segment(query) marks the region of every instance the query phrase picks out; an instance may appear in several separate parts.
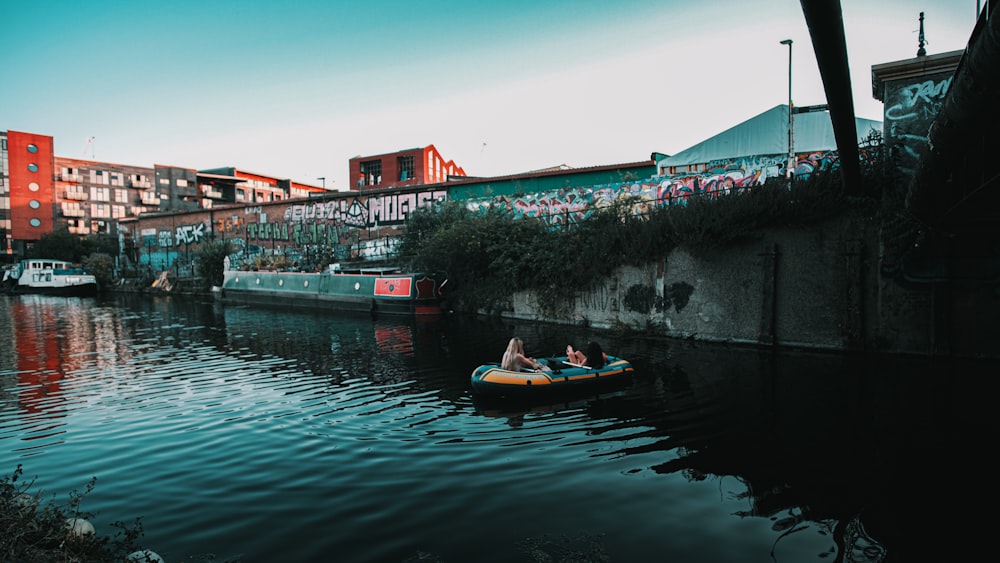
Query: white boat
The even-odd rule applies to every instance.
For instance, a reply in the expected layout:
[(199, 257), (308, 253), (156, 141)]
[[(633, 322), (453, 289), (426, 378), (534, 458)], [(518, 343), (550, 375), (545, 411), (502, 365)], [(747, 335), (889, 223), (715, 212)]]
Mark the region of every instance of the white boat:
[(96, 294), (98, 286), (95, 276), (88, 273), (79, 265), (66, 261), (50, 259), (33, 258), (19, 261), (17, 264), (5, 269), (3, 274), (2, 285), (5, 290), (11, 293), (35, 293), (68, 296), (92, 296)]

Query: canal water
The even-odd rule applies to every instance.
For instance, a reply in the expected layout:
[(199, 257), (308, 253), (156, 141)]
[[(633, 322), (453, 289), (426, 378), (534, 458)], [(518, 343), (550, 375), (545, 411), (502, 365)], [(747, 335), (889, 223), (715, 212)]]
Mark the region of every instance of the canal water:
[[(583, 328), (455, 316), (426, 321), (222, 305), (193, 298), (130, 295), (85, 299), (21, 296), (0, 297), (0, 459), (7, 476), (20, 464), (37, 489), (62, 501), (96, 477), (96, 487), (83, 501), (100, 534), (113, 534), (112, 522), (142, 519), (145, 545), (171, 563), (182, 561), (508, 562), (513, 561), (718, 562), (863, 562), (924, 560), (937, 549), (947, 561), (959, 561), (977, 538), (991, 538), (991, 518), (977, 515), (997, 509), (995, 487), (985, 465), (999, 432), (992, 411), (996, 363), (771, 351), (590, 331)], [(592, 338), (635, 364), (635, 376), (618, 388), (519, 402), (487, 401), (472, 394), (468, 376), (478, 364), (498, 361), (511, 335), (523, 337), (529, 355), (548, 356)]]

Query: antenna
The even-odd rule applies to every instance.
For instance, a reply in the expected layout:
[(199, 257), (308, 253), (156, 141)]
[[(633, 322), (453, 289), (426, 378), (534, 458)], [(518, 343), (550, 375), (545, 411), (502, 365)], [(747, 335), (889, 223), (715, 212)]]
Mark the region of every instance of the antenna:
[(919, 19), (920, 25), (918, 39), (918, 47), (917, 56), (921, 57), (926, 55), (926, 51), (924, 48), (925, 43), (924, 24), (924, 12), (919, 12)]
[(95, 136), (91, 136), (86, 140), (83, 152), (83, 157), (87, 157), (88, 150), (89, 150), (91, 159), (95, 158)]

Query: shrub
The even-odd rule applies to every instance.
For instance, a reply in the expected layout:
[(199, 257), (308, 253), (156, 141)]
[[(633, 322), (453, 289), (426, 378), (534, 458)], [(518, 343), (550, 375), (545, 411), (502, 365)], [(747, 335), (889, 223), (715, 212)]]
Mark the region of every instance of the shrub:
[(229, 240), (213, 240), (204, 244), (196, 251), (197, 263), (196, 268), (198, 276), (206, 287), (223, 285), (225, 259), (235, 250), (232, 244)]
[(58, 505), (53, 500), (43, 504), (41, 492), (29, 494), (34, 482), (21, 480), (23, 469), (19, 464), (12, 475), (0, 478), (0, 561), (14, 561), (27, 563), (59, 561), (120, 562), (125, 560), (128, 554), (140, 549), (136, 542), (142, 534), (141, 522), (138, 518), (130, 526), (118, 521), (112, 525), (118, 530), (113, 537), (71, 533), (69, 524), (72, 520), (93, 518), (93, 514), (82, 511), (80, 505), (85, 496), (92, 491), (96, 483), (96, 478), (92, 479), (83, 493), (73, 491), (66, 505)]
[(115, 272), (115, 266), (113, 258), (107, 254), (96, 252), (85, 257), (82, 263), (85, 269), (90, 273), (94, 275), (97, 280), (100, 287), (106, 287), (114, 284)]
[(543, 313), (555, 313), (573, 291), (588, 288), (624, 264), (640, 265), (666, 255), (677, 246), (696, 252), (759, 236), (763, 228), (811, 224), (860, 203), (844, 197), (839, 172), (818, 172), (789, 186), (784, 178), (773, 178), (764, 185), (735, 192), (706, 194), (667, 206), (657, 206), (640, 214), (632, 201), (626, 198), (600, 208), (590, 207), (583, 214), (587, 218), (572, 226), (551, 226), (546, 217), (517, 217), (505, 207), (494, 207), (483, 213), (474, 213), (457, 202), (448, 202), (435, 209), (421, 208), (411, 215), (399, 250), (415, 269), (446, 272), (454, 285), (453, 294), (465, 309), (492, 312), (504, 309), (515, 291), (534, 290)]

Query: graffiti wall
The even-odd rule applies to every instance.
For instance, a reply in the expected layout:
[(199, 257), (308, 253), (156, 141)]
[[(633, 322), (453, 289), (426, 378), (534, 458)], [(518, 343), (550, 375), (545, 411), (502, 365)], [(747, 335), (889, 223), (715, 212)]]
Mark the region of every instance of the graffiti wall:
[[(284, 268), (310, 271), (333, 262), (384, 258), (394, 255), (405, 221), (414, 210), (446, 200), (449, 193), (441, 188), (370, 195), (351, 194), (219, 208), (146, 217), (123, 222), (125, 254), (132, 263), (157, 271), (172, 269), (181, 274), (192, 272), (197, 248), (208, 240), (227, 240), (237, 249), (229, 260), (236, 268)], [(767, 179), (784, 175), (785, 154), (710, 162), (702, 173), (668, 176), (655, 176), (642, 180), (590, 186), (569, 187), (544, 192), (464, 200), (470, 210), (481, 212), (500, 206), (511, 209), (517, 217), (537, 217), (557, 226), (579, 223), (598, 210), (623, 200), (634, 215), (643, 216), (659, 206), (686, 204), (692, 197), (713, 197), (726, 193), (738, 193), (764, 184)], [(804, 177), (816, 171), (834, 169), (839, 163), (835, 152), (798, 153), (795, 177)]]
[(437, 189), (374, 195), (351, 195), (236, 206), (146, 217), (121, 222), (125, 254), (133, 264), (155, 271), (175, 270), (180, 274), (189, 273), (197, 249), (208, 240), (227, 240), (238, 249), (231, 258), (232, 264), (242, 267), (260, 266), (262, 262), (280, 263), (283, 267), (313, 269), (328, 261), (386, 257), (395, 250), (400, 231), (410, 213), (416, 209), (445, 200), (448, 192)]
[(952, 74), (946, 72), (933, 75), (919, 77), (916, 82), (908, 80), (900, 80), (887, 83), (885, 89), (885, 102), (884, 121), (885, 141), (891, 161), (897, 172), (908, 177), (913, 174), (922, 151), (927, 143), (929, 126), (939, 111), (952, 81)]
[[(644, 215), (657, 206), (684, 204), (691, 198), (705, 196), (712, 197), (724, 193), (736, 193), (762, 185), (768, 178), (782, 176), (787, 155), (771, 155), (710, 162), (703, 173), (668, 176), (656, 176), (637, 182), (625, 182), (595, 186), (585, 186), (555, 190), (540, 193), (473, 199), (468, 200), (467, 208), (482, 212), (498, 206), (508, 207), (519, 217), (537, 217), (556, 225), (572, 224), (584, 220), (595, 211), (609, 206), (617, 200), (629, 201), (633, 214)], [(836, 151), (797, 154), (796, 177), (803, 178), (814, 172), (833, 169), (840, 165)]]

